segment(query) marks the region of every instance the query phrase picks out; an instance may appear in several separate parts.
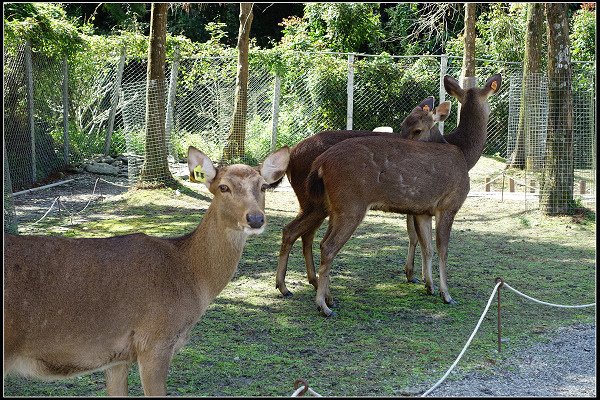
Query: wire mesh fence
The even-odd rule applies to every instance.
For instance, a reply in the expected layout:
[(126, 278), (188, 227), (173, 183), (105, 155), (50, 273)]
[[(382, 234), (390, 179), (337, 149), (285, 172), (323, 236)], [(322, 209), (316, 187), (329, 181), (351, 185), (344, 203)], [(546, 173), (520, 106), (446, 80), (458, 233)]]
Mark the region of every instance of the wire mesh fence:
[[(510, 166), (522, 170), (521, 179), (531, 193), (539, 194), (540, 207), (544, 209), (565, 210), (572, 205), (573, 201), (595, 206), (596, 178), (595, 92), (591, 84), (568, 85), (572, 78), (561, 77), (557, 82), (550, 83), (545, 73), (530, 74), (524, 77), (520, 71), (514, 73), (511, 80), (507, 156), (507, 161)], [(574, 76), (592, 81), (595, 76), (580, 70), (576, 65)], [(572, 107), (564, 108), (566, 95), (572, 100)], [(552, 85), (560, 95), (551, 97), (550, 93)], [(558, 191), (553, 195), (548, 193)], [(569, 87), (569, 93), (565, 93)]]
[[(380, 55), (299, 52), (282, 56), (285, 67), (276, 74), (255, 54), (251, 52), (245, 117), (241, 134), (243, 151), (233, 160), (227, 158), (225, 150), (232, 137), (237, 65), (235, 56), (180, 58), (176, 56), (166, 64), (167, 81), (160, 85), (160, 96), (146, 93), (146, 61), (129, 57), (120, 49), (86, 62), (68, 62), (50, 59), (28, 50), (24, 44), (16, 53), (4, 56), (5, 143), (12, 187), (14, 191), (40, 183), (68, 164), (76, 164), (99, 155), (127, 155), (130, 183), (137, 181), (150, 151), (166, 159), (172, 172), (181, 171), (189, 145), (194, 145), (215, 160), (225, 163), (234, 161), (255, 164), (276, 147), (291, 145), (322, 130), (347, 128), (371, 130), (377, 126), (391, 126), (398, 131), (400, 123), (413, 107), (426, 97), (434, 95), (438, 101), (451, 100), (453, 111), (441, 128), (447, 133), (457, 126), (458, 102), (444, 93), (442, 75), (460, 76), (462, 61), (460, 57), (430, 56), (401, 57)], [(544, 166), (548, 114), (547, 87), (541, 75), (538, 82), (526, 83), (536, 95), (535, 100), (522, 100), (523, 81), (521, 64), (477, 59), (476, 72), (479, 87), (492, 75), (500, 72), (504, 78), (499, 93), (489, 99), (491, 111), (485, 154), (506, 158), (508, 163), (516, 152), (525, 151), (527, 162), (523, 171), (534, 176)], [(573, 167), (575, 172), (573, 195), (590, 204), (595, 204), (595, 70), (585, 63), (573, 64)], [(159, 118), (146, 127), (146, 101), (158, 96), (162, 105)], [(147, 142), (148, 131), (161, 133), (151, 136), (164, 143)], [(526, 141), (517, 136), (520, 128), (527, 131)], [(539, 188), (542, 177), (536, 177)], [(158, 169), (166, 173), (163, 164)]]

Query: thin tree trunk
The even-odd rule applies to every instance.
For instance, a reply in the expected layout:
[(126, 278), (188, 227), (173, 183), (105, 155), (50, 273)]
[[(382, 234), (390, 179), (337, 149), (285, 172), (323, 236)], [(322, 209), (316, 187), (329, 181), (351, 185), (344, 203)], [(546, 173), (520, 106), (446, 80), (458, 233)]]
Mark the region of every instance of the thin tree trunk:
[(546, 154), (543, 178), (540, 195), (540, 207), (542, 211), (549, 215), (568, 213), (573, 205), (573, 189), (574, 175), (573, 152), (573, 103), (571, 86), (572, 74), (569, 44), (569, 27), (566, 3), (546, 3), (548, 47), (548, 99), (549, 103)]
[(167, 157), (168, 153), (165, 132), (165, 93), (166, 85), (165, 78), (166, 42), (166, 28), (168, 3), (152, 3), (151, 10), (150, 41), (148, 55), (146, 102), (146, 127), (145, 160), (140, 172), (140, 182), (157, 182), (165, 184), (173, 184), (174, 180), (169, 170)]
[[(525, 47), (519, 118), (515, 148), (508, 166), (514, 168), (539, 167), (540, 163), (534, 162), (540, 157), (536, 157), (535, 150), (533, 143), (539, 143), (540, 137), (536, 134), (539, 130), (539, 117), (541, 113), (539, 101), (542, 48), (542, 42), (544, 31), (544, 3), (529, 3), (527, 14), (527, 29), (525, 37)], [(529, 162), (526, 164), (526, 157)]]
[[(465, 6), (464, 29), (464, 48), (463, 59), (460, 82), (463, 89), (465, 89), (477, 86), (477, 79), (475, 75), (475, 46), (476, 32), (475, 28), (476, 16), (476, 3), (466, 3)], [(457, 113), (457, 123), (460, 123), (460, 113), (461, 105), (459, 102)]]
[(464, 22), (465, 26), (464, 37), (464, 48), (462, 70), (462, 87), (465, 88), (476, 87), (475, 66), (475, 46), (476, 32), (475, 28), (476, 16), (476, 3), (465, 3), (465, 17)]
[(249, 64), (249, 38), (253, 15), (252, 8), (254, 3), (241, 3), (239, 17), (240, 23), (237, 46), (238, 50), (238, 63), (234, 101), (234, 108), (231, 127), (227, 144), (223, 152), (223, 159), (230, 160), (243, 157), (245, 153), (245, 142), (247, 107), (247, 95)]

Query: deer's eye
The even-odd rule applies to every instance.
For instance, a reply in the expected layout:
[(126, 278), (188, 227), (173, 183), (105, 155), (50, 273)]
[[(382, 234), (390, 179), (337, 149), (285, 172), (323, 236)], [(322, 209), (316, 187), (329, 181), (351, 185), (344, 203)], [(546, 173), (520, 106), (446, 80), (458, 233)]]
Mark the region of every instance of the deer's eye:
[(420, 129), (418, 129), (413, 132), (413, 133), (415, 136), (419, 136), (422, 132), (422, 130)]
[(263, 184), (261, 187), (261, 191), (264, 192), (271, 186), (267, 184)]
[(219, 185), (219, 189), (222, 193), (229, 192), (230, 192), (230, 188), (226, 185)]

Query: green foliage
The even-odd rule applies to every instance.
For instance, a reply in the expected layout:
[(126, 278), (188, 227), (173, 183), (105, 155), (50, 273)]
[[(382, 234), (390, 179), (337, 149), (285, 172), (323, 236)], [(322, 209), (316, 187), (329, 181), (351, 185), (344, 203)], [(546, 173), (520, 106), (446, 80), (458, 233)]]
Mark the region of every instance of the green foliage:
[(31, 40), (32, 50), (42, 52), (55, 58), (60, 58), (65, 55), (70, 55), (82, 50), (84, 46), (82, 34), (90, 31), (90, 25), (79, 26), (74, 20), (67, 17), (62, 5), (54, 3), (9, 3), (4, 6), (4, 45), (9, 51), (13, 50), (25, 39)]
[(383, 37), (377, 3), (306, 3), (303, 18), (292, 17), (283, 21), (282, 25), (284, 26), (282, 42), (283, 46), (297, 50), (329, 50), (343, 52), (357, 52), (366, 50), (369, 46), (374, 45)]
[[(527, 11), (526, 3), (494, 3), (489, 5), (489, 9), (478, 16), (476, 24), (477, 33), (475, 54), (477, 58), (517, 62), (523, 62)], [(447, 42), (447, 55), (462, 56), (464, 52), (464, 38), (461, 34)]]
[(575, 12), (571, 21), (571, 54), (573, 60), (584, 61), (594, 61), (596, 58), (596, 48), (595, 44), (596, 40), (596, 13), (595, 9), (591, 10), (584, 9), (580, 9)]

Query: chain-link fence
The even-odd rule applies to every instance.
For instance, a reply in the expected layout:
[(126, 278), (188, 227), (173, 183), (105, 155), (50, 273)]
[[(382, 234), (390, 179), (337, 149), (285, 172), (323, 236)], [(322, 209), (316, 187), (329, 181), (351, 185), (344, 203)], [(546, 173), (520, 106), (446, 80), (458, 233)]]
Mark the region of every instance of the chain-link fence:
[[(195, 145), (215, 161), (230, 162), (224, 155), (231, 137), (237, 66), (235, 57), (214, 57), (174, 58), (167, 62), (165, 73), (167, 78), (160, 96), (164, 105), (165, 125), (158, 137), (167, 143), (158, 147), (146, 141), (146, 60), (129, 58), (121, 49), (89, 62), (68, 63), (63, 60), (50, 60), (23, 45), (15, 55), (4, 56), (4, 101), (5, 141), (12, 188), (16, 191), (40, 183), (69, 164), (75, 164), (100, 154), (128, 156), (129, 178), (135, 183), (150, 149), (166, 148), (170, 168), (181, 168), (189, 145)], [(403, 57), (384, 55), (297, 52), (280, 56), (283, 67), (275, 74), (256, 53), (251, 52), (247, 96), (243, 152), (236, 160), (256, 165), (275, 147), (295, 144), (309, 136), (326, 129), (371, 129), (384, 125), (399, 129), (400, 121), (425, 97), (433, 95), (438, 101), (451, 100), (454, 111), (441, 127), (447, 134), (456, 126), (458, 102), (443, 91), (443, 75), (460, 76), (462, 60), (458, 57), (430, 56)], [(490, 98), (491, 112), (485, 153), (510, 159), (515, 149), (521, 104), (522, 64), (477, 59), (476, 72), (479, 87), (491, 75), (501, 72), (503, 79), (500, 92)], [(584, 200), (595, 199), (595, 72), (587, 63), (573, 69), (575, 194), (584, 193)], [(545, 152), (545, 115), (527, 110), (525, 121), (536, 129), (528, 128), (528, 152), (536, 151), (532, 168), (540, 168)], [(546, 108), (543, 94), (535, 104)]]
[[(595, 92), (593, 83), (594, 75), (575, 62), (572, 75), (579, 80), (568, 86), (571, 79), (562, 78), (552, 84), (559, 95), (552, 97), (550, 93), (551, 86), (545, 73), (530, 74), (524, 77), (520, 71), (516, 71), (511, 78), (507, 157), (509, 165), (522, 171), (519, 178), (528, 191), (540, 194), (540, 206), (546, 209), (565, 210), (572, 206), (571, 199), (589, 205), (595, 206), (596, 178)], [(570, 111), (563, 108), (567, 96), (572, 100), (572, 107)], [(549, 191), (557, 193), (550, 196)], [(568, 87), (571, 93), (566, 93)]]

